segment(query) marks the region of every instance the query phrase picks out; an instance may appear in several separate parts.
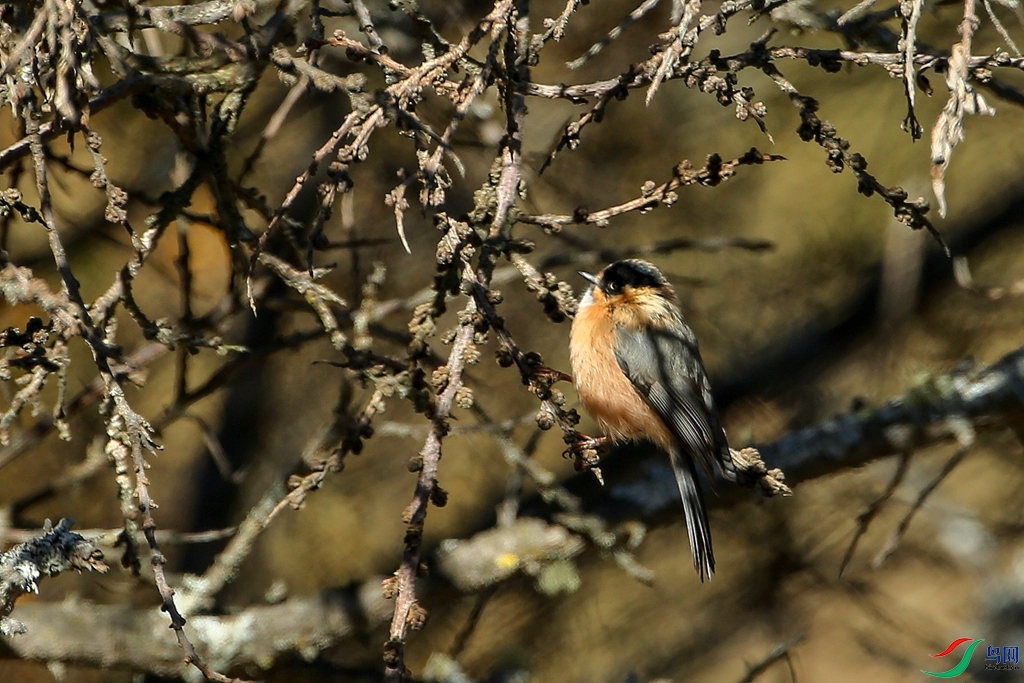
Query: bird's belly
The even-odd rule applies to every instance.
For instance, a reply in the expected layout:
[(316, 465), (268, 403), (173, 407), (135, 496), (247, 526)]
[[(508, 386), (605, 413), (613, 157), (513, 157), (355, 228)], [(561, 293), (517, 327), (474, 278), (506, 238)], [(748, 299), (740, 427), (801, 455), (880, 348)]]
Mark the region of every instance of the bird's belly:
[[(570, 354), (577, 391), (585, 408), (606, 434), (617, 441), (648, 439), (667, 449), (673, 444), (673, 437), (660, 418), (646, 403), (620, 368), (610, 343), (601, 343), (601, 338), (613, 338), (613, 329), (602, 329), (603, 325), (586, 324), (586, 320), (578, 320), (572, 329)], [(582, 310), (579, 317), (587, 316), (588, 310)]]

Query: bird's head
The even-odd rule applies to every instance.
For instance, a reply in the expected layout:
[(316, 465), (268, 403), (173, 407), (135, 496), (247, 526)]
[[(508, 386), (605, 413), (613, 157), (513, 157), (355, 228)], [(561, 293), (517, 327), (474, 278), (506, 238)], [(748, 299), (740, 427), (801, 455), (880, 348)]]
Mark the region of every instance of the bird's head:
[(593, 299), (594, 303), (615, 306), (635, 304), (644, 306), (663, 301), (675, 302), (675, 292), (657, 267), (646, 261), (638, 259), (618, 260), (608, 265), (597, 275), (580, 271), (580, 275), (594, 285), (588, 293)]

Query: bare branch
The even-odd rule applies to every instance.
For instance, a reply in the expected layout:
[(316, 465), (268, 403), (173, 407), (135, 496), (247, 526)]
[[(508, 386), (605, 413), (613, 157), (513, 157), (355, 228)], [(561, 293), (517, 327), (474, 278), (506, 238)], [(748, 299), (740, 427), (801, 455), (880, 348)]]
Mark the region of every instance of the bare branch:
[(900, 4), (903, 31), (901, 41), (904, 56), (903, 63), (903, 75), (905, 94), (907, 99), (908, 111), (902, 125), (915, 141), (923, 135), (923, 129), (918, 120), (915, 111), (917, 82), (915, 64), (916, 52), (917, 28), (923, 5), (923, 0), (903, 0)]
[(16, 599), (26, 593), (38, 593), (38, 582), (45, 577), (52, 577), (69, 570), (106, 572), (108, 567), (103, 561), (103, 554), (90, 542), (78, 534), (70, 531), (74, 520), (62, 519), (54, 528), (48, 519), (43, 528), (43, 535), (34, 537), (0, 554), (0, 635), (9, 636), (25, 633), (28, 629), (24, 624), (10, 618)]
[(671, 206), (678, 199), (673, 190), (683, 187), (697, 185), (713, 187), (732, 178), (739, 166), (756, 165), (785, 159), (778, 155), (764, 154), (753, 148), (741, 157), (725, 162), (716, 154), (709, 155), (705, 168), (694, 171), (689, 161), (680, 162), (673, 170), (673, 178), (659, 186), (648, 180), (643, 187), (641, 196), (627, 202), (598, 211), (592, 212), (580, 206), (573, 215), (519, 215), (518, 222), (543, 226), (546, 230), (557, 231), (563, 226), (576, 224), (606, 226), (611, 218), (633, 211), (646, 211), (662, 205)]
[[(645, 0), (636, 7), (622, 22), (615, 27), (603, 38), (594, 44), (580, 57), (567, 63), (568, 68), (575, 70), (583, 66), (626, 31), (629, 27), (644, 17), (659, 4), (660, 0)], [(574, 0), (569, 2), (575, 8), (573, 4)], [(578, 0), (574, 3), (578, 5)]]
[(962, 39), (953, 46), (947, 73), (947, 86), (950, 92), (950, 96), (933, 129), (931, 147), (932, 168), (931, 172), (933, 190), (939, 205), (939, 214), (944, 217), (947, 209), (945, 194), (945, 173), (955, 146), (964, 139), (963, 119), (966, 114), (994, 115), (995, 111), (971, 85), (969, 64), (973, 36), (979, 22), (975, 10), (975, 0), (964, 0), (964, 11), (963, 20), (957, 29)]

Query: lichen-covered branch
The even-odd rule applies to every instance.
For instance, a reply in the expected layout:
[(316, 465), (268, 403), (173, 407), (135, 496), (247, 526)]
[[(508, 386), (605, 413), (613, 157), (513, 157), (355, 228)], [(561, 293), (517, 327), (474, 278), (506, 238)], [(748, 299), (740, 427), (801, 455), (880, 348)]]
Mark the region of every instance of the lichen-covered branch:
[(9, 637), (29, 631), (26, 625), (10, 617), (17, 599), (25, 593), (38, 593), (40, 579), (56, 576), (62, 572), (74, 570), (106, 572), (108, 568), (103, 561), (103, 554), (94, 544), (78, 534), (71, 531), (73, 520), (63, 519), (54, 527), (47, 520), (41, 535), (26, 541), (0, 554), (0, 635)]

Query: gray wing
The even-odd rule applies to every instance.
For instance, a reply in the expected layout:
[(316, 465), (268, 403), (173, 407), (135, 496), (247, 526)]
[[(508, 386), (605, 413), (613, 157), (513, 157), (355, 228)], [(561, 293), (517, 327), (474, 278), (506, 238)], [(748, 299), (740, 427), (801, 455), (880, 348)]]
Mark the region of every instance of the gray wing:
[(654, 409), (677, 438), (682, 449), (699, 463), (711, 477), (714, 461), (727, 479), (734, 479), (734, 469), (725, 434), (720, 424), (696, 341), (692, 332), (679, 320), (675, 332), (667, 329), (653, 330), (634, 330), (618, 327), (616, 357), (620, 367), (648, 404)]

